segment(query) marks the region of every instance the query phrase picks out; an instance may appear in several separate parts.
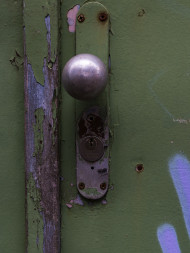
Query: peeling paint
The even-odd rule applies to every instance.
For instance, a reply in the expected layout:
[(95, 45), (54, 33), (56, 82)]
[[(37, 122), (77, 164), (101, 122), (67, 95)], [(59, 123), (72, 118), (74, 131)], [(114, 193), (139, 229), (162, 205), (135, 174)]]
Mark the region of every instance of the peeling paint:
[(11, 65), (15, 66), (18, 70), (23, 66), (24, 62), (23, 58), (17, 50), (15, 50), (15, 56), (12, 56), (9, 60), (11, 64)]
[(41, 195), (39, 189), (37, 188), (34, 180), (32, 175), (31, 173), (28, 181), (27, 184), (27, 203), (28, 211), (30, 212), (30, 216), (34, 218), (28, 220), (28, 234), (30, 235), (28, 238), (28, 252), (32, 253), (37, 251), (43, 253), (42, 249), (43, 247), (43, 226), (44, 226), (41, 211), (42, 213), (42, 208), (40, 204), (41, 200)]
[(35, 110), (35, 123), (33, 127), (34, 131), (34, 150), (33, 156), (38, 156), (42, 153), (43, 149), (43, 126), (44, 116), (44, 112), (43, 108), (39, 108)]
[(70, 201), (71, 204), (76, 204), (77, 205), (84, 206), (84, 204), (79, 194), (78, 194), (76, 198), (75, 199)]
[[(41, 209), (40, 214), (40, 224), (43, 224), (43, 229), (40, 230), (43, 235), (43, 240), (41, 243), (41, 237), (37, 231), (31, 232), (32, 227), (31, 220), (39, 220), (38, 213), (33, 213), (28, 201), (31, 184), (27, 187), (27, 213), (28, 243), (27, 248), (30, 253), (35, 252), (56, 253), (60, 252), (60, 215), (59, 192), (58, 146), (58, 125), (57, 121), (58, 99), (58, 87), (59, 83), (58, 70), (58, 58), (57, 54), (58, 46), (58, 2), (53, 0), (47, 2), (43, 0), (37, 1), (31, 1), (25, 1), (24, 15), (25, 27), (24, 31), (25, 51), (25, 60), (24, 64), (25, 70), (25, 105), (26, 109), (25, 124), (25, 131), (26, 143), (25, 147), (26, 161), (26, 180), (28, 180), (31, 172), (35, 185), (39, 190), (40, 194), (40, 205)], [(37, 244), (37, 250), (35, 247)]]
[[(55, 62), (56, 57), (57, 53), (58, 27), (58, 2), (53, 0), (48, 1), (44, 0), (35, 0), (31, 1), (29, 0), (24, 0), (24, 22), (26, 38), (26, 54), (29, 62), (32, 66), (34, 72), (34, 76), (39, 84), (44, 85), (43, 67), (44, 58), (48, 58), (48, 51), (50, 47), (51, 53), (51, 62)], [(47, 45), (47, 42), (50, 38), (49, 32), (51, 27), (51, 47), (49, 42)], [(51, 23), (47, 24), (48, 20)]]

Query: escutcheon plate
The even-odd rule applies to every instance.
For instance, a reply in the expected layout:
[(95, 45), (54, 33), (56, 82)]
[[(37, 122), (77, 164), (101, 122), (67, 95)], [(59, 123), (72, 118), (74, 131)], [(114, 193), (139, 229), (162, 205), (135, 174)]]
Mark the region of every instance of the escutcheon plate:
[(108, 150), (109, 138), (109, 134), (107, 120), (107, 115), (102, 114), (99, 107), (92, 107), (85, 111), (82, 115), (79, 120), (77, 126), (76, 144), (77, 162), (77, 186), (79, 191), (82, 196), (88, 199), (98, 199), (104, 196), (107, 191), (108, 187), (109, 173), (109, 154)]

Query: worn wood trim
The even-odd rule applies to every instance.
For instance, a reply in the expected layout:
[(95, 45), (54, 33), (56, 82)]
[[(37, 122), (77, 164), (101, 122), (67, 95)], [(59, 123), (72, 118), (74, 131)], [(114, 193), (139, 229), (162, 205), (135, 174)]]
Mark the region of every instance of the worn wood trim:
[(24, 64), (25, 106), (25, 160), (26, 182), (26, 229), (27, 239), (26, 252), (31, 253), (39, 252), (52, 253), (56, 253), (60, 252), (60, 213), (59, 190), (58, 144), (58, 96), (59, 92), (58, 48), (58, 34), (59, 4), (57, 0), (46, 1), (40, 0), (29, 1), (25, 0), (23, 5), (24, 27)]

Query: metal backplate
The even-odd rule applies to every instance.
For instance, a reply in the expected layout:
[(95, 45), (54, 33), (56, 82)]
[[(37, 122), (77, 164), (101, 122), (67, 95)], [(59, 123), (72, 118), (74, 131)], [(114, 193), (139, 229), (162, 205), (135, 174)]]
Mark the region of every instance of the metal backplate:
[(79, 120), (77, 126), (76, 148), (77, 156), (77, 185), (78, 189), (82, 196), (89, 199), (98, 199), (104, 196), (107, 191), (108, 187), (109, 163), (109, 151), (108, 153), (109, 134), (107, 120), (107, 116), (102, 113), (99, 107), (92, 107), (85, 111), (82, 115)]
[[(108, 164), (109, 160), (108, 139), (109, 141), (108, 126), (108, 102), (109, 86), (108, 83), (106, 88), (97, 98), (86, 101), (76, 101), (76, 121), (78, 122), (77, 127), (76, 147), (77, 177), (77, 186), (81, 195), (89, 199), (98, 199), (104, 196), (108, 188), (108, 177), (109, 169)], [(108, 68), (109, 50), (109, 12), (101, 3), (95, 2), (86, 2), (78, 11), (76, 25), (76, 54), (92, 54), (98, 56)], [(91, 107), (95, 105), (97, 107)]]

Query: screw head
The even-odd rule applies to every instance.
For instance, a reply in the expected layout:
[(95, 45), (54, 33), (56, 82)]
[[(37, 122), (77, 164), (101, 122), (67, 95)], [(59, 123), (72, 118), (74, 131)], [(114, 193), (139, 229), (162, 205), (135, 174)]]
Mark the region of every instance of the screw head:
[(136, 171), (139, 173), (143, 172), (144, 168), (143, 164), (137, 164), (136, 167)]
[(85, 184), (82, 182), (81, 181), (78, 185), (79, 189), (82, 190), (85, 188)]
[(80, 14), (77, 19), (79, 20), (77, 21), (81, 23), (84, 22), (85, 18), (83, 14)]
[(102, 22), (106, 21), (108, 17), (108, 14), (105, 12), (103, 12), (99, 14), (99, 20)]
[(108, 185), (104, 182), (100, 184), (100, 188), (103, 190), (105, 190), (107, 186)]

